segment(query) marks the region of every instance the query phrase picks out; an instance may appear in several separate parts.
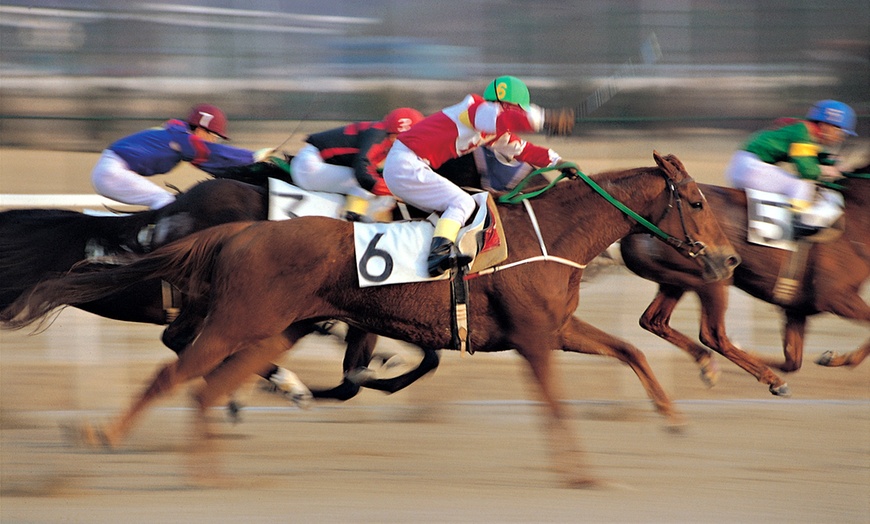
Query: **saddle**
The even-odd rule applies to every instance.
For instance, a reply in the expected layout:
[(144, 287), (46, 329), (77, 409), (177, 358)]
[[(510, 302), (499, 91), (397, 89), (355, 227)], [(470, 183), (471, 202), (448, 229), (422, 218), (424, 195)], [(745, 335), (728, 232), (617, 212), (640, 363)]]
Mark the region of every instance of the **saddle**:
[(747, 199), (747, 241), (758, 245), (791, 251), (796, 251), (800, 242), (819, 243), (829, 242), (836, 239), (843, 233), (845, 226), (845, 217), (841, 217), (829, 228), (815, 228), (803, 226), (797, 218), (788, 199), (781, 194), (746, 188), (745, 191)]
[(776, 301), (782, 304), (788, 304), (793, 301), (805, 275), (807, 257), (812, 244), (830, 242), (842, 235), (845, 227), (845, 216), (840, 217), (830, 228), (809, 228), (802, 226), (796, 216), (788, 199), (780, 194), (751, 189), (745, 189), (747, 200), (747, 242), (786, 251), (789, 253), (784, 259), (774, 286), (773, 296)]

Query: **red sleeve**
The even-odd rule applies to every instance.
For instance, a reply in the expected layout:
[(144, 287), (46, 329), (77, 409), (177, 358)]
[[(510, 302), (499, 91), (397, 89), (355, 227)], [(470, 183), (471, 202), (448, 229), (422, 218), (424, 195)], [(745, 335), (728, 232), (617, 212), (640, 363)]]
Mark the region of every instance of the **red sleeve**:
[(550, 165), (552, 161), (550, 154), (550, 149), (540, 146), (535, 145), (527, 142), (524, 148), (516, 157), (516, 159), (527, 163), (537, 167), (546, 167)]
[(496, 134), (500, 135), (506, 132), (530, 132), (535, 131), (526, 112), (515, 106), (508, 106), (504, 106), (496, 121)]

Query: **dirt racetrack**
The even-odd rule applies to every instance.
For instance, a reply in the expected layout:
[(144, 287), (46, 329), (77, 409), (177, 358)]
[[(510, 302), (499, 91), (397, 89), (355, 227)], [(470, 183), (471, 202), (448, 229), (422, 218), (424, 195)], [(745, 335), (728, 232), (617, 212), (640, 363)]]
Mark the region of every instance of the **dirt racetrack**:
[[(599, 275), (581, 291), (581, 316), (644, 347), (654, 370), (689, 422), (681, 435), (667, 432), (630, 370), (612, 360), (575, 355), (560, 355), (560, 370), (574, 423), (595, 472), (608, 484), (603, 490), (564, 489), (550, 466), (534, 394), (521, 361), (511, 354), (461, 356), (445, 351), (438, 372), (392, 397), (369, 391), (344, 404), (322, 404), (303, 411), (252, 387), (242, 394), (243, 422), (234, 426), (215, 410), (217, 443), (222, 451), (215, 463), (230, 483), (219, 488), (191, 482), (188, 397), (183, 391), (162, 403), (134, 431), (129, 441), (115, 451), (90, 450), (73, 445), (60, 428), (81, 420), (105, 420), (125, 404), (170, 353), (157, 342), (160, 328), (108, 321), (68, 309), (42, 335), (2, 332), (0, 447), (2, 463), (0, 522), (19, 522), (569, 522), (867, 522), (870, 509), (870, 368), (825, 369), (808, 360), (826, 348), (853, 348), (867, 336), (866, 329), (829, 317), (812, 322), (806, 367), (789, 378), (793, 398), (774, 398), (754, 379), (723, 360), (721, 382), (710, 391), (703, 386), (690, 359), (633, 325), (653, 290), (636, 278), (616, 269)], [(341, 348), (333, 337), (310, 337), (285, 362), (310, 384), (333, 385), (339, 378)], [(733, 306), (756, 320), (751, 325), (734, 320), (733, 335), (760, 351), (778, 352), (778, 318), (769, 308), (738, 299)], [(674, 324), (693, 332), (694, 307), (679, 309)], [(414, 351), (386, 340), (382, 345), (414, 357)]]
[[(787, 377), (793, 397), (776, 398), (746, 373), (719, 357), (723, 377), (712, 390), (704, 387), (690, 358), (637, 327), (637, 319), (654, 294), (654, 286), (617, 268), (605, 268), (581, 288), (580, 316), (598, 327), (629, 340), (644, 351), (658, 377), (689, 422), (680, 434), (668, 433), (630, 369), (610, 359), (559, 354), (559, 371), (574, 425), (593, 470), (606, 484), (590, 491), (564, 488), (550, 466), (538, 405), (522, 361), (510, 353), (461, 357), (455, 351), (444, 351), (438, 372), (392, 396), (369, 391), (344, 404), (327, 403), (303, 411), (257, 389), (255, 381), (240, 394), (243, 421), (233, 426), (215, 409), (215, 442), (221, 452), (207, 462), (226, 476), (226, 485), (205, 486), (192, 481), (190, 471), (201, 457), (190, 453), (188, 394), (184, 389), (149, 413), (124, 445), (112, 451), (86, 449), (71, 442), (62, 428), (83, 420), (104, 421), (122, 408), (171, 354), (159, 344), (160, 327), (111, 322), (76, 310), (64, 310), (46, 332), (30, 337), (27, 332), (0, 332), (0, 519), (1, 523), (40, 522), (669, 522), (870, 523), (870, 362), (855, 369), (823, 369), (811, 361), (825, 349), (852, 350), (868, 338), (868, 329), (824, 314), (811, 320), (803, 369)], [(781, 317), (775, 309), (733, 290), (728, 320), (731, 338), (758, 352), (780, 354)], [(308, 383), (323, 386), (338, 382), (342, 348), (334, 337), (309, 337), (283, 361)], [(691, 335), (697, 332), (697, 304), (694, 297), (685, 299), (673, 317), (673, 325)], [(51, 191), (9, 186), (9, 151), (0, 152), (2, 192), (87, 192), (80, 184)], [(384, 340), (380, 346), (415, 358), (414, 349)]]

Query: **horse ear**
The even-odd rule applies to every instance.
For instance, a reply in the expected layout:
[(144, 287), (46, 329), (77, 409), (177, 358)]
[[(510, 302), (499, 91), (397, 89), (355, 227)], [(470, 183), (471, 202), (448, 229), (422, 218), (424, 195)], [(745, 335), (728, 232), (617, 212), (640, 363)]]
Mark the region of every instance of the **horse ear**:
[(686, 175), (685, 168), (679, 159), (673, 155), (668, 155), (663, 157), (654, 149), (653, 156), (658, 166), (667, 174), (668, 178), (675, 180), (682, 178)]

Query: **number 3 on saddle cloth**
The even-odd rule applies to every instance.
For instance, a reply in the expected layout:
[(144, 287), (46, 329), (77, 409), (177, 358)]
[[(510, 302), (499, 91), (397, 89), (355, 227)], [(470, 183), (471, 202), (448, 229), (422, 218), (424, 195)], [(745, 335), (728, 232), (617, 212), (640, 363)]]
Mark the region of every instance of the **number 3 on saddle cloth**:
[[(431, 215), (429, 219), (388, 223), (378, 222), (369, 224), (354, 222), (356, 260), (360, 287), (365, 287), (431, 280), (448, 279), (449, 273), (433, 278), (429, 277), (426, 261), (437, 215)], [(494, 266), (507, 258), (507, 246), (497, 209), (490, 194), (486, 192), (472, 194), (479, 207), (469, 225), (460, 230), (457, 244), (461, 253), (473, 258), (469, 270), (473, 273)], [(281, 180), (269, 178), (269, 220), (283, 220), (305, 216), (323, 216), (339, 219), (344, 209), (345, 197), (339, 194), (307, 191)], [(369, 206), (369, 216), (374, 219), (381, 216), (389, 216), (396, 200), (388, 196), (376, 198)]]

